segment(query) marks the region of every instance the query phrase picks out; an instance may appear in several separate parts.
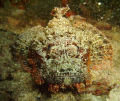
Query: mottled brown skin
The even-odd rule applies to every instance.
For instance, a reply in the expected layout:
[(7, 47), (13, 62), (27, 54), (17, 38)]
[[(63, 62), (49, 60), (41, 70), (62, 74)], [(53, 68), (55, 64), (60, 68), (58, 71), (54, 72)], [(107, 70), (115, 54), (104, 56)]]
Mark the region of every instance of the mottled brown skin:
[[(60, 89), (73, 88), (71, 89), (77, 88), (78, 92), (92, 92), (97, 95), (102, 94), (97, 87), (95, 91), (91, 91), (88, 89), (93, 87), (93, 85), (91, 79), (92, 79), (91, 72), (94, 71), (102, 70), (107, 69), (112, 65), (112, 52), (113, 54), (112, 46), (110, 42), (101, 32), (91, 25), (83, 21), (83, 19), (81, 22), (82, 17), (78, 16), (73, 16), (73, 18), (67, 18), (63, 17), (69, 9), (68, 5), (67, 7), (60, 8), (56, 8), (52, 11), (56, 12), (53, 14), (54, 18), (53, 19), (49, 21), (48, 26), (44, 27), (39, 26), (29, 29), (26, 33), (28, 34), (24, 34), (20, 37), (20, 41), (18, 41), (19, 47), (21, 48), (19, 52), (23, 51), (28, 52), (24, 54), (26, 55), (29, 66), (26, 70), (31, 73), (36, 82), (40, 85), (46, 82), (50, 85), (49, 86), (48, 90), (54, 93), (57, 93)], [(104, 91), (106, 92), (109, 90), (107, 89)]]
[[(40, 75), (40, 68), (37, 68), (41, 66), (37, 64), (40, 64), (41, 61), (42, 63), (41, 58), (35, 51), (31, 50), (29, 52), (29, 56), (28, 61), (31, 67), (31, 70), (30, 68), (26, 68), (26, 70), (32, 74), (33, 78), (35, 78), (35, 80), (37, 83), (38, 84), (43, 84), (44, 82), (43, 77), (42, 79), (42, 75)], [(56, 93), (60, 90), (58, 89), (66, 89), (68, 87), (73, 89), (73, 87), (76, 87), (78, 91), (79, 92), (83, 92), (85, 90), (85, 86), (87, 86), (91, 85), (91, 83), (90, 78), (88, 78), (86, 78), (86, 84), (82, 83), (78, 83), (71, 85), (67, 85), (67, 86), (60, 84), (50, 84), (48, 90), (54, 93)], [(90, 70), (89, 65), (90, 61), (89, 60), (87, 64), (88, 66), (88, 71), (89, 77), (90, 77)], [(89, 52), (86, 56), (86, 58), (89, 58)], [(38, 62), (40, 63), (37, 63)]]

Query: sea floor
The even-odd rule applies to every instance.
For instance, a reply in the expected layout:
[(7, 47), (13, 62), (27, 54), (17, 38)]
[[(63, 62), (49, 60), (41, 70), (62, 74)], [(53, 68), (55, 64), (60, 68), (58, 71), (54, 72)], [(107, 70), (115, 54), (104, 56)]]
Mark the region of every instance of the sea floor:
[(120, 28), (119, 26), (111, 25), (112, 28), (108, 30), (101, 30), (110, 40), (113, 46), (113, 66), (109, 72), (108, 80), (111, 84), (115, 84), (115, 86), (110, 90), (109, 94), (95, 95), (91, 93), (86, 93), (88, 94), (82, 93), (74, 93), (71, 88), (71, 90), (65, 91), (59, 91), (58, 93), (54, 94), (50, 94), (44, 86), (38, 86), (30, 74), (23, 69), (24, 64), (23, 63), (19, 61), (15, 61), (12, 55), (12, 52), (11, 47), (16, 40), (19, 34), (23, 33), (26, 30), (34, 26), (36, 26), (40, 24), (45, 27), (47, 20), (42, 20), (39, 18), (28, 18), (27, 14), (26, 16), (25, 14), (25, 10), (13, 9), (9, 12), (8, 12), (2, 8), (0, 10), (0, 101), (120, 101), (120, 52)]

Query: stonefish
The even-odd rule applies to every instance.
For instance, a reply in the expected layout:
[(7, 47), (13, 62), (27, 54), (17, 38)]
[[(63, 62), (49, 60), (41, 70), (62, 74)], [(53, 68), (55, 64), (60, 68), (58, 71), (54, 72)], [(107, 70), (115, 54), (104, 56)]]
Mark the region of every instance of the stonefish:
[(67, 12), (68, 10), (69, 12), (69, 6), (61, 8), (55, 7), (52, 12), (53, 16), (54, 16), (52, 20), (49, 21), (47, 26), (45, 27), (37, 26), (25, 31), (25, 33), (20, 35), (19, 38), (16, 43), (15, 47), (16, 51), (16, 55), (18, 55), (22, 57), (28, 62), (29, 66), (27, 69), (32, 75), (37, 83), (41, 85), (45, 82), (46, 82), (50, 85), (49, 86), (48, 90), (55, 93), (60, 89), (64, 89), (68, 87), (73, 88), (77, 88), (78, 92), (80, 92), (84, 91), (87, 86), (91, 85), (92, 81), (91, 80), (92, 76), (91, 75), (91, 71), (96, 70), (103, 70), (111, 67), (112, 65), (112, 57), (113, 51), (112, 46), (110, 42), (104, 34), (96, 28), (94, 27), (90, 24), (84, 21), (82, 17), (78, 15), (72, 16), (68, 18), (64, 17)]

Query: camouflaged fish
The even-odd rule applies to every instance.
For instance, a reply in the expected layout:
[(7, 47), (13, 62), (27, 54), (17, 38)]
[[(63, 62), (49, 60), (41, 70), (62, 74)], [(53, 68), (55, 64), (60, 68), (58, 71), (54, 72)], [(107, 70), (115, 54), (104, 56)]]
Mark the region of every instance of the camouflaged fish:
[(16, 50), (17, 50), (16, 54), (18, 54), (27, 59), (29, 66), (27, 69), (32, 75), (35, 79), (36, 82), (41, 85), (45, 82), (46, 82), (50, 85), (49, 86), (48, 90), (55, 93), (60, 89), (64, 89), (68, 87), (75, 88), (77, 88), (78, 92), (84, 91), (86, 86), (89, 86), (91, 83), (91, 71), (94, 70), (98, 70), (110, 68), (112, 65), (112, 57), (113, 51), (112, 46), (110, 42), (105, 36), (104, 34), (90, 24), (84, 21), (84, 20), (85, 19), (78, 15), (74, 16), (70, 16), (69, 18), (65, 18), (64, 16), (70, 8), (68, 7), (69, 6), (61, 8), (55, 7), (52, 12), (53, 16), (53, 19), (49, 21), (47, 26), (45, 27), (41, 27), (40, 25), (32, 28), (24, 32), (24, 34), (21, 34), (19, 38), (16, 43), (17, 45)]

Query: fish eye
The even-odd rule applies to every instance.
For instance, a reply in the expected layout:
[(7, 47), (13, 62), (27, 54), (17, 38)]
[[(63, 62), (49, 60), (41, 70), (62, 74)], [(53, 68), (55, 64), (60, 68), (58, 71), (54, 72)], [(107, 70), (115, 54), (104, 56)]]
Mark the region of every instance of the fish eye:
[(64, 72), (65, 70), (64, 69), (60, 69), (60, 72)]
[(67, 71), (72, 71), (72, 69), (70, 68), (68, 68)]

